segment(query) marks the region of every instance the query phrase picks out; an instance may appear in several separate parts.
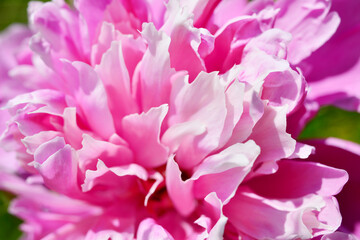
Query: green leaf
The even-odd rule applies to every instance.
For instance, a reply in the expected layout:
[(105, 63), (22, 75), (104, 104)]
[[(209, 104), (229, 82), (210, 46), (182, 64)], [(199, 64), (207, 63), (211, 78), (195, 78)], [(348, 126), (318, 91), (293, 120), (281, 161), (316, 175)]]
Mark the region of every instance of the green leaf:
[(317, 114), (305, 127), (299, 136), (299, 140), (314, 139), (322, 139), (330, 137), (334, 137), (355, 142), (360, 144), (360, 114), (356, 112), (347, 111), (333, 106), (326, 106), (321, 108)]
[(27, 20), (27, 7), (28, 1), (24, 0), (1, 0), (0, 3), (0, 29), (4, 29), (5, 28), (12, 23), (16, 22), (25, 23)]
[(4, 192), (0, 192), (0, 239), (12, 240), (16, 240), (19, 239), (22, 233), (19, 229), (19, 225), (21, 224), (21, 220), (12, 215), (7, 212), (8, 207), (10, 202), (13, 197), (11, 194)]

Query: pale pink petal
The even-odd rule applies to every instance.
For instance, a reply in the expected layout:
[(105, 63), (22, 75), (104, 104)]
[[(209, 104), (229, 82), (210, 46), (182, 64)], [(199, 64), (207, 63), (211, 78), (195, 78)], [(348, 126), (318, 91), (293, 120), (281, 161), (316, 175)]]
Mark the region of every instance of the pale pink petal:
[(297, 141), (294, 153), (290, 156), (287, 158), (291, 159), (295, 158), (306, 159), (310, 156), (308, 155), (314, 154), (316, 150), (314, 149), (316, 148), (310, 145), (305, 144), (298, 142)]
[(227, 148), (221, 152), (208, 157), (196, 168), (194, 173), (191, 178), (194, 182), (194, 193), (197, 198), (202, 199), (210, 193), (215, 192), (220, 200), (225, 203), (226, 203), (232, 198), (236, 191), (236, 190), (242, 181), (250, 171), (256, 158), (260, 152), (260, 148), (252, 141), (248, 141), (247, 143), (243, 144), (238, 143)]
[(122, 121), (122, 130), (124, 139), (129, 143), (129, 147), (133, 150), (134, 154), (135, 162), (143, 166), (148, 167), (156, 167), (166, 163), (168, 156), (168, 150), (160, 141), (160, 136), (161, 126), (164, 119), (168, 111), (168, 105), (163, 105), (156, 108), (151, 108), (148, 112), (140, 114), (134, 114), (126, 116)]
[(85, 134), (83, 135), (82, 148), (76, 152), (79, 156), (79, 168), (84, 171), (87, 169), (93, 169), (96, 165), (99, 158), (109, 167), (118, 166), (128, 164), (133, 162), (133, 154), (126, 144), (116, 144), (109, 142), (95, 139), (88, 135)]
[[(187, 122), (197, 122), (203, 125), (206, 129), (206, 133), (200, 137), (194, 136), (187, 138), (186, 141), (181, 144), (176, 154), (177, 161), (181, 168), (191, 168), (197, 164), (209, 153), (218, 147), (224, 126), (226, 115), (226, 107), (225, 86), (221, 83), (217, 74), (215, 73), (208, 74), (208, 73), (201, 72), (195, 80), (190, 85), (180, 77), (174, 85), (181, 86), (175, 89), (172, 93), (173, 98), (170, 106), (174, 107), (170, 110), (169, 123), (170, 127), (176, 124)], [(200, 100), (193, 102), (196, 97), (201, 96)]]
[(231, 146), (216, 154), (214, 154), (204, 159), (202, 163), (196, 167), (192, 179), (197, 179), (201, 176), (209, 174), (214, 174), (238, 167), (247, 167), (251, 168), (252, 164), (257, 157), (260, 153), (260, 148), (256, 145), (254, 141), (251, 140), (245, 143), (238, 143)]
[(239, 232), (240, 234), (244, 233), (256, 239), (268, 238), (275, 239), (294, 239), (298, 238), (307, 239), (313, 236), (313, 230), (318, 228), (325, 229), (329, 228), (328, 233), (334, 231), (338, 226), (330, 227), (318, 221), (314, 222), (316, 214), (325, 206), (325, 202), (320, 196), (312, 195), (307, 195), (306, 197), (297, 199), (268, 199), (243, 190), (236, 194), (229, 204), (224, 207), (224, 213)]
[[(147, 111), (152, 107), (158, 106), (169, 101), (170, 88), (171, 87), (169, 79), (176, 72), (170, 66), (170, 59), (168, 51), (171, 39), (162, 32), (158, 32), (152, 24), (143, 24), (142, 36), (148, 42), (148, 48), (134, 73), (133, 88), (137, 99), (143, 111)], [(156, 65), (152, 64), (156, 62)]]
[(277, 167), (276, 163), (279, 159), (290, 157), (294, 153), (296, 144), (295, 140), (291, 138), (290, 134), (286, 133), (286, 108), (266, 107), (264, 114), (260, 120), (255, 125), (249, 139), (254, 140), (257, 145), (261, 147), (261, 152), (254, 166), (257, 173), (272, 173), (276, 171)]
[(103, 21), (112, 23), (116, 28), (118, 30), (122, 33), (126, 34), (130, 34), (136, 37), (139, 36), (139, 31), (141, 28), (141, 24), (148, 21), (148, 12), (146, 8), (146, 4), (143, 0), (137, 1), (126, 1), (112, 0), (107, 6), (104, 12), (104, 17)]
[[(292, 221), (303, 221), (303, 223), (313, 236), (317, 236), (323, 234), (331, 232), (338, 228), (341, 222), (341, 217), (336, 199), (332, 197), (340, 191), (348, 179), (348, 175), (345, 171), (310, 162), (302, 162), (290, 160), (283, 160), (279, 162), (279, 170), (274, 174), (257, 177), (247, 182), (247, 186), (257, 195), (265, 199), (273, 199), (275, 204), (278, 200), (280, 205), (286, 206), (285, 201), (292, 202), (297, 209), (296, 201), (305, 201), (309, 200), (308, 204), (312, 205), (318, 202), (319, 205), (308, 206), (310, 211), (301, 212), (301, 217), (296, 213), (299, 209), (288, 210), (272, 206), (284, 212), (280, 214), (291, 214), (288, 216), (295, 214)], [(304, 228), (296, 234), (302, 232), (305, 234), (307, 230)], [(286, 224), (285, 225), (282, 231), (287, 231)], [(242, 204), (236, 200), (235, 200), (236, 204)], [(236, 194), (233, 199), (237, 198)]]
[(241, 65), (245, 68), (241, 76), (245, 80), (257, 85), (263, 81), (261, 93), (260, 95), (262, 99), (270, 100), (269, 104), (275, 106), (288, 106), (288, 113), (292, 112), (297, 106), (304, 96), (306, 88), (305, 80), (301, 74), (293, 70), (288, 62), (284, 59), (287, 53), (286, 49), (290, 38), (289, 34), (278, 29), (271, 29), (252, 39), (245, 47)]
[(165, 14), (166, 10), (166, 2), (162, 0), (147, 0), (149, 10), (151, 13), (151, 20), (154, 24), (157, 29), (158, 29), (163, 25), (164, 21)]
[[(142, 193), (140, 191), (136, 186), (139, 184), (138, 180), (146, 181), (149, 177), (147, 171), (142, 167), (136, 164), (132, 164), (116, 167), (111, 167), (109, 168), (99, 159), (97, 163), (96, 170), (87, 170), (84, 182), (81, 187), (82, 187), (82, 191), (88, 195), (90, 199), (88, 200), (103, 204), (110, 203), (116, 199), (123, 200), (128, 200), (137, 196)], [(122, 186), (116, 192), (108, 191), (111, 188), (113, 188), (117, 186)]]
[(216, 30), (222, 26), (223, 26), (229, 21), (243, 14), (249, 2), (245, 0), (230, 0), (226, 1), (219, 1), (219, 2), (210, 17), (206, 26), (212, 30)]
[(153, 219), (147, 218), (149, 219), (144, 219), (140, 224), (137, 233), (137, 239), (140, 240), (172, 240), (174, 239), (162, 226), (157, 224)]
[(254, 1), (240, 0), (229, 0), (225, 1), (219, 1), (219, 2), (211, 15), (208, 20), (206, 27), (212, 32), (214, 32), (223, 26), (228, 22), (235, 18), (240, 17), (238, 16), (257, 14), (262, 15), (267, 17), (261, 21), (266, 22), (271, 26), (275, 20), (274, 17), (276, 14), (276, 10), (274, 11), (271, 7), (275, 3), (271, 0), (258, 0)]
[(12, 115), (22, 112), (18, 110), (22, 109), (25, 110), (25, 109), (29, 112), (48, 113), (54, 115), (62, 115), (63, 111), (66, 106), (65, 98), (64, 94), (58, 91), (43, 89), (44, 90), (39, 90), (25, 94), (19, 95), (12, 99), (7, 103), (6, 107)]
[(223, 73), (230, 69), (235, 64), (239, 64), (241, 61), (242, 53), (245, 46), (250, 39), (258, 35), (262, 32), (260, 26), (258, 19), (256, 17), (248, 16), (242, 16), (232, 20), (222, 27), (215, 35), (214, 49), (204, 60), (208, 71), (220, 71), (220, 73)]
[(132, 113), (138, 112), (138, 107), (135, 101), (132, 96), (131, 89), (131, 83), (128, 71), (126, 67), (122, 50), (122, 46), (120, 41), (112, 43), (110, 48), (103, 56), (100, 65), (97, 66), (96, 71), (98, 74), (104, 85), (108, 98), (109, 109), (114, 117), (114, 119), (117, 129), (120, 129), (121, 119), (125, 116)]
[(74, 62), (72, 67), (76, 70), (75, 81), (78, 81), (78, 90), (74, 93), (76, 98), (84, 116), (85, 116), (90, 127), (93, 131), (104, 139), (108, 139), (115, 131), (114, 125), (113, 118), (110, 111), (108, 106), (108, 102), (106, 92), (102, 83), (95, 71), (88, 65), (81, 62)]
[(224, 234), (226, 224), (228, 219), (224, 216), (222, 211), (223, 205), (221, 201), (214, 192), (207, 195), (204, 199), (205, 203), (204, 205), (205, 213), (209, 216), (203, 215), (194, 222), (201, 226), (205, 229), (200, 239), (207, 239), (211, 240), (222, 239)]
[(147, 206), (150, 198), (153, 195), (160, 185), (161, 184), (164, 182), (164, 178), (159, 172), (155, 172), (149, 176), (149, 179), (153, 179), (155, 181), (149, 190), (146, 196), (145, 195), (144, 205)]
[(110, 48), (112, 42), (118, 40), (119, 38), (120, 32), (116, 30), (114, 25), (107, 22), (104, 22), (101, 27), (96, 44), (92, 45), (91, 52), (91, 61), (92, 65), (98, 64), (100, 63), (104, 53)]
[[(161, 30), (165, 32), (170, 36), (171, 40), (169, 47), (170, 61), (172, 67), (177, 71), (186, 70), (190, 77), (190, 82), (194, 80), (199, 73), (206, 70), (204, 62), (200, 55), (200, 51), (204, 53), (212, 51), (213, 36), (204, 29), (199, 29), (194, 27), (191, 13), (187, 7), (183, 8), (180, 4), (187, 4), (174, 1), (170, 1), (167, 5), (167, 10), (169, 13), (168, 17), (161, 29)], [(185, 62), (184, 59), (188, 59)]]
[(65, 147), (66, 143), (65, 144), (64, 138), (60, 137), (55, 137), (39, 145), (37, 149), (35, 150), (34, 155), (34, 163), (35, 165), (44, 163), (48, 158), (59, 150)]
[[(60, 92), (49, 90), (40, 90), (26, 94), (20, 95), (8, 102), (7, 109), (8, 107), (9, 113), (13, 116), (2, 136), (2, 143), (4, 148), (10, 144), (15, 148), (24, 149), (23, 144), (19, 141), (24, 137), (33, 135), (45, 130), (56, 131), (60, 130), (62, 127), (61, 112), (63, 112), (65, 105), (64, 95)], [(19, 145), (14, 142), (18, 141)]]
[[(88, 240), (109, 239), (114, 240), (133, 240), (132, 234), (128, 233), (129, 234), (121, 233), (117, 232), (119, 231), (111, 230), (103, 230), (101, 231), (96, 232), (90, 231), (88, 231), (85, 238), (83, 239)], [(73, 237), (73, 234), (69, 236)]]
[(95, 0), (86, 1), (84, 0), (74, 0), (74, 4), (76, 7), (80, 12), (86, 23), (87, 31), (89, 35), (91, 40), (94, 40), (96, 35), (99, 30), (99, 24), (101, 20), (103, 20), (104, 11), (106, 7), (112, 0), (99, 1)]
[[(171, 35), (171, 41), (169, 47), (170, 61), (171, 65), (176, 71), (185, 70), (189, 73), (190, 81), (194, 80), (199, 73), (206, 70), (203, 61), (200, 57), (198, 52), (201, 41), (201, 31), (193, 27), (191, 21), (187, 20), (185, 23), (179, 24), (172, 30)], [(183, 60), (186, 59), (186, 61)]]
[(27, 152), (33, 155), (36, 150), (42, 143), (47, 142), (56, 137), (63, 137), (63, 135), (61, 132), (51, 131), (42, 131), (44, 132), (40, 132), (31, 136), (26, 136), (26, 137), (22, 139), (22, 143), (24, 144), (27, 149)]
[(243, 111), (241, 116), (239, 120), (234, 127), (233, 132), (230, 138), (226, 144), (228, 146), (247, 140), (251, 133), (255, 125), (264, 114), (264, 104), (258, 95), (256, 90), (249, 83), (245, 83), (245, 91), (243, 103)]
[(77, 222), (87, 218), (91, 219), (91, 216), (102, 215), (102, 209), (84, 202), (68, 198), (52, 192), (41, 186), (32, 185), (26, 184), (23, 180), (18, 177), (1, 173), (0, 178), (0, 189), (12, 192), (20, 196), (11, 204), (9, 211), (13, 214), (25, 220), (25, 223), (22, 224), (20, 228), (27, 234), (28, 239), (36, 238), (41, 238), (54, 231), (61, 226)]
[(212, 14), (213, 9), (218, 5), (220, 1), (218, 0), (193, 0), (195, 1), (189, 0), (184, 0), (186, 1), (181, 1), (181, 6), (187, 9), (194, 14), (194, 22), (196, 26), (196, 27), (200, 28), (205, 26), (208, 20), (208, 19)]
[(180, 147), (185, 145), (186, 144), (190, 144), (194, 137), (199, 137), (205, 134), (206, 132), (206, 127), (200, 122), (194, 121), (190, 121), (192, 122), (187, 122), (176, 124), (167, 129), (161, 139), (161, 142), (168, 147), (171, 153), (173, 153), (177, 152)]
[(13, 152), (8, 152), (2, 149), (0, 149), (0, 160), (1, 158), (0, 165), (0, 169), (5, 172), (7, 172), (14, 173), (20, 169), (20, 161), (19, 163), (16, 159), (16, 154)]
[[(32, 56), (30, 51), (26, 52), (19, 51), (19, 47), (31, 36), (31, 31), (25, 26), (16, 24), (11, 26), (1, 33), (0, 38), (0, 42), (3, 47), (3, 51), (0, 60), (1, 64), (0, 71), (0, 76), (3, 78), (7, 77), (9, 70), (14, 67), (18, 64), (25, 64), (31, 62), (27, 62), (28, 58)], [(26, 53), (30, 54), (27, 57)]]
[(335, 232), (333, 233), (324, 235), (321, 239), (322, 240), (357, 240), (357, 237), (352, 234), (350, 234), (339, 232)]
[(40, 37), (43, 44), (47, 45), (46, 47), (42, 46), (43, 50), (34, 45), (31, 47), (41, 54), (47, 65), (55, 69), (58, 67), (56, 65), (59, 60), (59, 56), (66, 58), (73, 61), (78, 60), (89, 62), (87, 54), (89, 53), (89, 43), (86, 44), (86, 37), (83, 36), (87, 33), (84, 33), (80, 30), (79, 21), (77, 13), (71, 9), (62, 1), (55, 1), (46, 3), (34, 2), (29, 5), (29, 14), (30, 24), (32, 28), (39, 32), (38, 37)]
[(225, 94), (226, 96), (226, 107), (227, 113), (224, 125), (223, 133), (222, 134), (219, 145), (222, 146), (229, 141), (233, 134), (235, 128), (243, 114), (244, 107), (245, 89), (245, 85), (236, 79), (227, 87)]
[(275, 27), (285, 30), (291, 33), (293, 37), (289, 45), (288, 58), (292, 64), (296, 64), (307, 57), (325, 43), (335, 32), (340, 23), (340, 19), (337, 13), (333, 12), (329, 13), (331, 2), (324, 0), (319, 1), (317, 0), (298, 0), (294, 1), (286, 0), (280, 0), (275, 3), (275, 7), (280, 8), (280, 11), (275, 22)]
[(49, 141), (44, 143), (37, 148), (34, 154), (34, 160), (33, 165), (39, 172), (42, 176), (46, 185), (51, 188), (61, 193), (72, 195), (77, 193), (79, 189), (77, 182), (77, 164), (78, 160), (73, 149), (72, 149), (70, 145), (65, 145), (63, 138), (57, 137)]
[(32, 63), (31, 59), (32, 55), (27, 42), (32, 32), (26, 27), (21, 25), (14, 25), (16, 24), (10, 26), (0, 34), (0, 44), (2, 47), (2, 53), (0, 56), (0, 79), (1, 77), (0, 86), (0, 105), (4, 104), (8, 100), (19, 94), (26, 92), (30, 89), (34, 89), (35, 85), (29, 86), (22, 81), (17, 79), (13, 78), (11, 73), (12, 69), (21, 68), (25, 68), (25, 66), (30, 66)]
[(81, 136), (85, 133), (84, 132), (78, 125), (79, 120), (80, 122), (79, 116), (76, 111), (78, 110), (74, 107), (67, 107), (69, 108), (65, 108), (63, 115), (64, 121), (63, 131), (65, 136), (64, 136), (67, 142), (76, 149), (80, 149), (81, 148), (81, 144), (83, 137)]
[(174, 205), (177, 210), (181, 215), (186, 216), (190, 215), (195, 209), (197, 204), (193, 195), (193, 181), (182, 181), (182, 174), (179, 168), (179, 165), (175, 162), (174, 157), (170, 157), (167, 164), (166, 171), (166, 184), (168, 193)]
[(92, 64), (99, 64), (102, 58), (104, 57), (103, 54), (110, 48), (113, 41), (121, 41), (121, 54), (124, 58), (123, 61), (127, 68), (130, 78), (132, 78), (135, 69), (138, 63), (141, 59), (146, 49), (146, 46), (144, 42), (141, 38), (134, 38), (130, 35), (125, 35), (116, 30), (114, 25), (107, 22), (104, 22), (102, 26), (100, 34), (98, 37), (98, 42), (93, 45), (91, 54), (92, 60)]

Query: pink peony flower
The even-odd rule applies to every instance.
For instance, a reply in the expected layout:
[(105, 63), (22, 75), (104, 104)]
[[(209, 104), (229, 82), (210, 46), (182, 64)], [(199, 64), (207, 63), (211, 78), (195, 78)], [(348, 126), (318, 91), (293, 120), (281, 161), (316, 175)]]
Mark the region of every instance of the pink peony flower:
[[(46, 3), (32, 2), (29, 6), (30, 30), (8, 31), (1, 36), (9, 46), (1, 59), (14, 59), (10, 66), (1, 63), (1, 84), (11, 89), (2, 98), (1, 120), (8, 123), (1, 127), (2, 165), (0, 188), (15, 193), (17, 197), (10, 206), (10, 212), (25, 221), (21, 226), (25, 239), (237, 239), (307, 239), (316, 237), (331, 239), (342, 222), (335, 195), (339, 193), (348, 178), (346, 171), (303, 160), (308, 157), (314, 148), (297, 142), (286, 132), (287, 118), (302, 106), (306, 93), (306, 84), (300, 70), (293, 67), (319, 48), (333, 35), (339, 23), (338, 14), (330, 10), (330, 1), (301, 0), (257, 1), (249, 3), (245, 1), (135, 1), (117, 0), (91, 1), (77, 0), (73, 9), (60, 0)], [(17, 48), (16, 43), (28, 43), (30, 47)], [(22, 83), (18, 89), (9, 83)]]

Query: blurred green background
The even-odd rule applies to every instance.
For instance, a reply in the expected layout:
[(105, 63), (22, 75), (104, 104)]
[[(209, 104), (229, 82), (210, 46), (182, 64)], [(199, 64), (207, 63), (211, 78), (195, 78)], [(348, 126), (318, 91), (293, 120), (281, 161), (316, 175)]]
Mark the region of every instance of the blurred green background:
[(27, 23), (27, 7), (29, 0), (0, 0), (0, 30), (2, 30), (12, 23), (15, 22)]
[(0, 239), (5, 240), (14, 240), (18, 239), (21, 235), (21, 231), (19, 230), (19, 226), (21, 222), (19, 219), (9, 214), (7, 211), (10, 201), (12, 200), (14, 196), (8, 193), (2, 192), (0, 192)]

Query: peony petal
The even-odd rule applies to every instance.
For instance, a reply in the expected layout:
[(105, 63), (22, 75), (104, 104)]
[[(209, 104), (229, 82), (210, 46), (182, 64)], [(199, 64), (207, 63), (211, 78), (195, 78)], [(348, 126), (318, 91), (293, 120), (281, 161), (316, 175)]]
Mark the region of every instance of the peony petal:
[(231, 169), (238, 167), (251, 168), (252, 164), (260, 153), (260, 148), (256, 145), (254, 141), (251, 140), (243, 144), (239, 143), (235, 144), (225, 149), (219, 153), (210, 156), (204, 159), (204, 160), (199, 166), (194, 169), (196, 169), (191, 179), (197, 179), (201, 176), (209, 174), (213, 174), (222, 172)]
[(193, 181), (183, 181), (181, 177), (182, 174), (177, 163), (175, 161), (173, 156), (169, 158), (166, 169), (166, 184), (168, 191), (168, 193), (176, 208), (181, 215), (186, 216), (190, 215), (196, 207), (196, 202), (192, 193), (193, 189)]
[(96, 73), (90, 66), (85, 64), (81, 62), (76, 62), (72, 64), (74, 69), (77, 71), (78, 90), (75, 94), (75, 98), (76, 98), (81, 108), (82, 112), (86, 118), (91, 128), (96, 133), (104, 139), (108, 139), (115, 131), (113, 120), (112, 116), (109, 109), (108, 104), (107, 96), (103, 85)]
[(277, 168), (276, 162), (281, 159), (291, 156), (295, 150), (296, 142), (286, 131), (286, 108), (267, 107), (262, 118), (258, 121), (256, 125), (254, 126), (253, 131), (249, 138), (250, 139), (254, 140), (256, 144), (260, 146), (261, 152), (255, 164), (255, 168), (258, 167), (255, 171), (258, 173), (273, 173)]
[(248, 193), (242, 189), (235, 196), (224, 208), (224, 213), (239, 232), (240, 234), (244, 233), (256, 239), (268, 238), (275, 239), (294, 239), (298, 238), (305, 239), (311, 238), (318, 228), (328, 233), (334, 231), (339, 226), (327, 226), (314, 218), (309, 222), (309, 216), (314, 216), (323, 209), (326, 203), (320, 196), (310, 195), (304, 198), (296, 199), (284, 199), (278, 200), (265, 198), (252, 193)]
[[(348, 179), (348, 175), (346, 171), (311, 162), (303, 162), (291, 160), (282, 160), (278, 162), (279, 167), (278, 171), (274, 174), (261, 176), (250, 181), (248, 185), (256, 192), (264, 196), (271, 198), (298, 198), (313, 193), (315, 193), (320, 196), (330, 196), (338, 194)], [(283, 181), (287, 178), (286, 182)]]
[(35, 151), (34, 156), (34, 166), (39, 172), (42, 176), (46, 185), (52, 189), (62, 193), (70, 195), (77, 194), (79, 188), (77, 182), (77, 159), (73, 150), (70, 145), (65, 145), (64, 138), (56, 137), (49, 141), (44, 143)]
[(99, 2), (100, 1), (94, 0), (89, 0), (91, 1), (85, 0), (74, 0), (74, 4), (76, 7), (81, 13), (81, 14), (85, 20), (90, 38), (92, 41), (95, 37), (98, 29), (99, 22), (103, 19), (104, 11), (106, 7), (112, 0), (107, 0)]
[(268, 104), (275, 106), (288, 106), (288, 113), (292, 112), (297, 106), (304, 96), (306, 89), (306, 84), (302, 75), (291, 68), (289, 63), (284, 59), (287, 54), (287, 47), (290, 40), (291, 36), (287, 33), (278, 29), (271, 29), (266, 31), (258, 36), (253, 38), (245, 47), (241, 65), (245, 68), (241, 74), (243, 79), (250, 82), (254, 85), (262, 83), (261, 98), (271, 101)]
[[(158, 32), (152, 24), (144, 24), (142, 34), (143, 38), (148, 42), (148, 48), (134, 73), (133, 85), (134, 93), (143, 111), (147, 111), (152, 107), (158, 106), (167, 102), (168, 102), (170, 90), (170, 85), (169, 78), (176, 72), (170, 66), (170, 59), (168, 50), (170, 43), (170, 38), (161, 32)], [(151, 63), (157, 62), (155, 66)]]
[(220, 71), (220, 73), (223, 73), (230, 69), (235, 64), (239, 64), (241, 60), (243, 49), (248, 41), (255, 36), (259, 35), (261, 31), (259, 22), (257, 18), (252, 16), (244, 16), (233, 19), (221, 28), (215, 35), (214, 49), (205, 59), (206, 67), (208, 71)]
[[(209, 153), (220, 146), (220, 138), (224, 127), (227, 110), (226, 112), (225, 92), (224, 85), (220, 82), (216, 73), (207, 74), (207, 73), (201, 72), (195, 80), (190, 84), (186, 83), (183, 79), (179, 78), (175, 85), (183, 87), (174, 88), (174, 92), (172, 92), (172, 96), (177, 96), (172, 100), (171, 105), (175, 108), (168, 111), (173, 114), (169, 116), (169, 126), (185, 122), (196, 122), (202, 124), (208, 132), (200, 137), (194, 136), (181, 144), (176, 154), (177, 160), (181, 168), (191, 168), (197, 164)], [(193, 100), (199, 96), (202, 96), (198, 101), (194, 102)]]
[(290, 159), (294, 158), (307, 159), (309, 156), (310, 155), (315, 153), (315, 147), (305, 144), (297, 142), (296, 145), (294, 153), (291, 156), (287, 157)]
[[(169, 17), (161, 29), (169, 34), (171, 38), (171, 41), (169, 47), (170, 61), (171, 65), (176, 71), (185, 70), (188, 72), (191, 83), (201, 71), (205, 71), (205, 66), (203, 60), (202, 60), (198, 51), (203, 38), (209, 37), (208, 39), (212, 37), (210, 33), (206, 33), (205, 30), (201, 30), (193, 27), (193, 22), (191, 18), (191, 14), (184, 8), (180, 8), (180, 2), (172, 1), (167, 6), (169, 13), (170, 11)], [(201, 50), (206, 52), (206, 47), (211, 48), (211, 45), (202, 45), (203, 49)], [(185, 61), (182, 59), (188, 59)]]
[(280, 8), (280, 11), (275, 22), (275, 27), (288, 31), (292, 34), (293, 38), (289, 46), (289, 50), (288, 59), (292, 64), (296, 64), (310, 55), (314, 51), (318, 49), (322, 45), (334, 34), (340, 22), (340, 19), (337, 13), (333, 12), (329, 13), (331, 1), (322, 0), (321, 1), (315, 0), (298, 0), (294, 1), (280, 0), (275, 3), (275, 7)]
[(38, 149), (40, 145), (53, 139), (56, 137), (63, 137), (63, 134), (59, 132), (53, 131), (42, 131), (44, 132), (40, 132), (31, 136), (28, 136), (22, 139), (22, 143), (24, 144), (27, 149), (27, 152), (30, 154), (34, 154), (37, 149)]
[(337, 198), (343, 219), (341, 229), (350, 231), (358, 237), (360, 236), (356, 230), (356, 226), (360, 221), (359, 215), (360, 209), (357, 205), (353, 205), (352, 203), (359, 201), (359, 190), (360, 178), (358, 174), (359, 170), (360, 152), (359, 144), (335, 138), (328, 138), (324, 140), (308, 141), (307, 143), (316, 147), (316, 151), (315, 154), (309, 156), (309, 161), (314, 161), (334, 167), (346, 170), (349, 175), (349, 180), (342, 190), (337, 196)]
[(204, 198), (205, 203), (204, 207), (206, 212), (210, 217), (203, 215), (194, 222), (206, 229), (205, 230), (200, 239), (205, 239), (214, 240), (223, 238), (224, 233), (226, 224), (228, 219), (223, 214), (222, 209), (223, 207), (222, 203), (215, 193), (211, 193)]
[(322, 240), (357, 240), (356, 236), (352, 235), (354, 234), (350, 234), (339, 232), (335, 232), (333, 233), (324, 235), (321, 239)]
[[(360, 19), (356, 13), (360, 8), (359, 1), (346, 1), (346, 2), (335, 0), (332, 3), (331, 10), (336, 11), (339, 15), (341, 19), (340, 25), (333, 37), (328, 41), (308, 58), (301, 62), (299, 65), (303, 70), (304, 74), (312, 89), (309, 93), (309, 99), (316, 99), (321, 105), (330, 104), (338, 106), (351, 111), (359, 111), (359, 97), (357, 89), (359, 88), (357, 78), (357, 73), (359, 72), (360, 64), (359, 58), (360, 54), (360, 47), (357, 43), (360, 39), (360, 27), (359, 29)], [(352, 46), (351, 51), (348, 51), (350, 45)]]
[(96, 71), (101, 79), (107, 92), (109, 108), (111, 112), (114, 117), (115, 125), (117, 122), (117, 129), (121, 129), (120, 128), (121, 119), (125, 116), (132, 113), (138, 112), (138, 108), (136, 103), (132, 96), (131, 89), (131, 84), (129, 74), (125, 64), (122, 48), (121, 42), (113, 42), (110, 48), (103, 56), (101, 62), (99, 66), (97, 66)]
[(126, 116), (122, 121), (122, 127), (123, 135), (124, 139), (128, 142), (130, 147), (134, 153), (135, 162), (143, 166), (148, 167), (155, 167), (160, 166), (166, 163), (168, 156), (168, 150), (160, 141), (160, 132), (162, 123), (168, 111), (168, 105), (163, 105), (156, 108), (151, 108), (148, 112), (140, 114), (134, 114)]
[(245, 86), (245, 91), (243, 103), (243, 111), (241, 116), (239, 120), (236, 124), (234, 128), (231, 136), (225, 146), (230, 146), (237, 143), (242, 142), (248, 139), (255, 125), (264, 114), (264, 104), (262, 100), (258, 96), (256, 88), (252, 87), (250, 84), (246, 83)]
[(64, 121), (63, 131), (67, 142), (76, 149), (80, 149), (81, 148), (82, 136), (84, 132), (78, 125), (79, 120), (80, 122), (79, 116), (76, 111), (78, 110), (74, 107), (67, 107), (69, 108), (65, 108), (63, 115)]
[(67, 4), (63, 1), (55, 1), (46, 3), (36, 2), (29, 3), (29, 15), (30, 25), (39, 33), (32, 43), (31, 48), (41, 56), (46, 64), (52, 69), (59, 70), (58, 66), (60, 57), (61, 56), (72, 61), (80, 60), (79, 61), (89, 62), (88, 56), (86, 56), (89, 51), (87, 40), (84, 33), (80, 29), (78, 14), (67, 6)]
[(157, 224), (153, 219), (149, 218), (148, 219), (144, 219), (140, 224), (137, 233), (137, 239), (140, 240), (172, 240), (174, 239), (162, 226)]
[[(138, 187), (139, 180), (148, 181), (149, 175), (146, 170), (142, 167), (136, 164), (132, 164), (109, 168), (99, 159), (97, 163), (96, 170), (87, 170), (84, 182), (81, 186), (82, 190), (86, 195), (87, 200), (99, 204), (109, 204), (116, 199), (127, 202), (125, 201), (131, 200), (132, 201), (142, 195), (145, 199), (145, 194), (142, 193)], [(108, 190), (117, 186), (122, 186), (116, 192)]]
[(206, 158), (196, 169), (191, 179), (194, 183), (194, 193), (197, 199), (201, 199), (210, 193), (215, 192), (220, 200), (225, 204), (233, 197), (239, 185), (250, 171), (257, 157), (260, 153), (260, 149), (253, 141), (249, 141), (244, 144), (239, 143), (231, 146), (219, 153)]
[[(13, 201), (9, 208), (9, 212), (14, 215), (24, 219), (24, 223), (20, 227), (23, 232), (29, 237), (37, 238), (41, 238), (50, 233), (56, 231), (64, 225), (70, 225), (79, 222), (83, 222), (84, 219), (91, 219), (102, 214), (103, 210), (99, 207), (93, 206), (87, 203), (60, 195), (48, 190), (44, 186), (27, 184), (24, 180), (14, 175), (9, 175), (2, 173), (0, 175), (0, 188), (6, 191), (10, 191), (18, 195), (18, 198)], [(90, 225), (88, 221), (86, 225)], [(74, 232), (80, 232), (79, 230)]]
[(245, 92), (245, 84), (241, 83), (236, 78), (227, 88), (225, 93), (226, 97), (226, 105), (227, 115), (225, 120), (223, 132), (220, 141), (219, 145), (221, 146), (225, 145), (233, 135), (236, 125), (238, 124), (243, 113)]
[(110, 142), (105, 141), (97, 140), (88, 135), (84, 134), (83, 136), (82, 147), (77, 153), (79, 157), (79, 168), (84, 171), (87, 169), (94, 169), (97, 163), (98, 159), (100, 159), (109, 167), (124, 165), (129, 164), (133, 162), (133, 154), (130, 149), (126, 145), (114, 144)]

